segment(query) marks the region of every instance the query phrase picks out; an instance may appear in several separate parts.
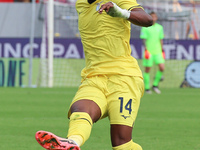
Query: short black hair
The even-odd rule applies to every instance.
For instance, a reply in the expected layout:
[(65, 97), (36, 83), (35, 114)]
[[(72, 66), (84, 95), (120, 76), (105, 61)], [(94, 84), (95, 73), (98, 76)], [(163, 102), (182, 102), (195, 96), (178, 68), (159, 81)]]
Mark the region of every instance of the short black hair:
[(157, 13), (153, 11), (152, 12), (151, 10), (150, 15), (155, 14)]

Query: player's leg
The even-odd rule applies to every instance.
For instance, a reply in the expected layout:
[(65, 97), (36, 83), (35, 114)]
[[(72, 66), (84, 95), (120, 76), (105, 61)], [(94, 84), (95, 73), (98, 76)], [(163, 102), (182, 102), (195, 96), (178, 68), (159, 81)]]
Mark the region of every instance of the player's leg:
[(132, 129), (136, 118), (140, 103), (140, 98), (142, 97), (144, 90), (144, 84), (142, 79), (138, 77), (124, 77), (112, 78), (111, 76), (110, 80), (112, 84), (110, 84), (108, 89), (110, 93), (112, 93), (108, 98), (108, 113), (110, 121), (111, 127), (111, 136), (112, 146), (114, 150), (142, 150), (141, 146), (140, 146), (132, 141)]
[(143, 74), (145, 87), (145, 91), (147, 94), (151, 94), (150, 85), (150, 73), (151, 67), (145, 67), (145, 70)]
[(82, 100), (76, 101), (71, 107), (71, 111), (70, 120), (67, 138), (62, 138), (57, 136), (52, 133), (44, 131), (39, 131), (36, 135), (36, 139), (44, 148), (48, 149), (52, 149), (52, 148), (56, 149), (71, 150), (79, 150), (81, 145), (83, 145), (85, 141), (89, 138), (91, 131), (93, 123), (97, 121), (101, 116), (101, 111), (99, 107), (96, 103), (91, 100), (84, 99)]
[(91, 131), (93, 123), (100, 119), (105, 113), (107, 104), (105, 95), (106, 94), (101, 91), (106, 91), (104, 86), (107, 81), (107, 77), (105, 76), (96, 76), (94, 77), (85, 79), (76, 94), (70, 108), (68, 116), (70, 117), (70, 120), (68, 133), (67, 137), (70, 139), (74, 140), (79, 146), (83, 145), (85, 141), (89, 138)]
[(161, 81), (163, 74), (165, 66), (164, 63), (165, 61), (163, 57), (162, 58), (162, 54), (159, 54), (155, 56), (156, 58), (155, 57), (155, 62), (158, 66), (159, 69), (158, 70), (156, 73), (153, 83), (153, 85), (152, 89), (158, 94), (162, 93), (161, 92), (158, 87), (160, 81)]
[(69, 127), (68, 133), (67, 137), (72, 140), (73, 140), (80, 146), (82, 146), (89, 137), (90, 135), (93, 123), (97, 121), (101, 116), (101, 111), (99, 107), (94, 101), (85, 99), (84, 100), (80, 100), (75, 102), (71, 107), (71, 111)]
[[(106, 102), (104, 93), (98, 88), (97, 89), (98, 85), (94, 85), (93, 83), (101, 82), (101, 80), (96, 78), (92, 78), (91, 80), (90, 78), (86, 80), (88, 81), (83, 81), (82, 85), (79, 88), (70, 107), (68, 118), (69, 116), (70, 120), (67, 138), (62, 138), (58, 137), (51, 133), (50, 134), (49, 132), (47, 137), (46, 134), (47, 132), (42, 135), (39, 140), (37, 140), (43, 147), (47, 149), (51, 149), (51, 145), (52, 146), (58, 149), (69, 150), (67, 149), (74, 150), (79, 150), (79, 147), (84, 144), (85, 141), (89, 138), (91, 131), (93, 123), (94, 122), (95, 122), (104, 114), (106, 106)], [(72, 148), (74, 149), (69, 149)]]
[(113, 150), (142, 150), (142, 147), (138, 144), (133, 142), (132, 139), (132, 127), (127, 126), (123, 125), (111, 125), (111, 135)]
[(143, 58), (144, 73), (143, 74), (145, 87), (145, 91), (147, 94), (151, 94), (150, 85), (150, 72), (151, 68), (153, 65), (153, 58), (151, 57), (147, 59)]

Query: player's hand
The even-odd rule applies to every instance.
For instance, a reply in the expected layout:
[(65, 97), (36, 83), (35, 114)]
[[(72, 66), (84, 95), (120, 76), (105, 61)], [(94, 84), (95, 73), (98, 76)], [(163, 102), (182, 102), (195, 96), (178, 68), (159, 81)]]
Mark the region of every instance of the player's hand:
[(114, 7), (113, 3), (111, 2), (107, 2), (109, 3), (106, 3), (102, 5), (101, 6), (98, 12), (101, 14), (102, 14), (103, 10), (105, 10), (107, 14), (109, 12), (110, 8)]
[(144, 55), (145, 59), (149, 59), (151, 55), (147, 49), (145, 49), (145, 54)]
[(122, 9), (116, 4), (112, 2), (108, 2), (108, 3), (101, 5), (101, 8), (99, 10), (100, 15), (103, 11), (104, 10), (105, 10), (107, 14), (113, 17), (118, 17), (122, 18), (127, 19), (130, 17), (130, 11), (126, 10), (127, 9)]

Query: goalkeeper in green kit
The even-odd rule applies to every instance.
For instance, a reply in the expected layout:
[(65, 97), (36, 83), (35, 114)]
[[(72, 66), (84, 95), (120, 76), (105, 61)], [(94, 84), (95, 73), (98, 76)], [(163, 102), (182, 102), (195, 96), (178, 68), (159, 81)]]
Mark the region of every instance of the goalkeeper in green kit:
[(165, 58), (165, 54), (163, 50), (163, 42), (164, 34), (162, 25), (161, 25), (155, 22), (158, 20), (157, 15), (155, 12), (151, 12), (150, 15), (152, 16), (153, 20), (153, 25), (150, 27), (142, 27), (140, 37), (143, 41), (145, 48), (144, 54), (143, 57), (143, 66), (145, 67), (144, 74), (144, 78), (145, 90), (147, 94), (151, 94), (152, 93), (150, 89), (150, 70), (154, 63), (159, 67), (158, 71), (156, 73), (153, 83), (152, 90), (158, 94), (162, 93), (161, 92), (158, 87), (158, 85), (161, 80), (163, 74), (164, 68)]

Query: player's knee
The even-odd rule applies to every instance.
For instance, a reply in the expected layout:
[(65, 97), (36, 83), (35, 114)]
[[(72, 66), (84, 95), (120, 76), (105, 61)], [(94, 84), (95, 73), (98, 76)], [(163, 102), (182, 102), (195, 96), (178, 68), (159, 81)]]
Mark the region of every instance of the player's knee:
[(159, 66), (159, 70), (162, 72), (163, 72), (165, 68), (164, 64), (160, 64)]
[(84, 112), (88, 114), (89, 114), (89, 115), (91, 118), (93, 122), (93, 123), (97, 121), (101, 116), (101, 111), (98, 105), (94, 102), (90, 100), (80, 100), (76, 102), (71, 106), (70, 111), (71, 113), (78, 112)]
[(145, 69), (145, 73), (149, 73), (151, 69), (151, 67), (146, 67)]
[(160, 71), (163, 72), (164, 72), (164, 67), (159, 68)]

